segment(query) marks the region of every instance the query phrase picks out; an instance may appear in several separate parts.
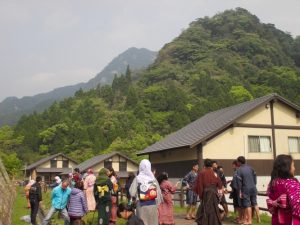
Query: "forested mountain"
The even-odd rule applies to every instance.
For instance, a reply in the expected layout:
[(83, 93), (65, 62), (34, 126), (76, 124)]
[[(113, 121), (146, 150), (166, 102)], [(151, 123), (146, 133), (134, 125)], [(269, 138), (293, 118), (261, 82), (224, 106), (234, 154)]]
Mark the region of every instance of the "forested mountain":
[(135, 72), (146, 67), (155, 61), (157, 53), (144, 48), (139, 49), (132, 47), (127, 50), (116, 57), (99, 73), (92, 79), (85, 83), (81, 83), (73, 85), (57, 88), (47, 93), (44, 93), (33, 96), (27, 96), (22, 98), (10, 97), (7, 98), (0, 103), (0, 126), (7, 124), (12, 125), (16, 123), (20, 117), (24, 114), (29, 114), (35, 112), (41, 112), (48, 107), (54, 103), (54, 101), (59, 101), (66, 98), (74, 95), (74, 93), (80, 89), (87, 90), (94, 88), (99, 84), (103, 85), (107, 84), (111, 84), (115, 74), (120, 74), (125, 72), (128, 64)]
[(244, 9), (238, 8), (215, 15), (195, 20), (183, 33), (161, 49), (155, 62), (139, 76), (138, 80), (133, 80), (129, 69), (121, 77), (115, 77), (111, 86), (98, 87), (86, 92), (81, 90), (76, 92), (76, 96), (54, 104), (43, 113), (23, 116), (13, 130), (11, 138), (17, 143), (14, 148), (20, 158), (26, 161), (35, 160), (31, 156), (40, 157), (62, 151), (77, 160), (81, 161), (95, 154), (117, 150), (136, 158), (135, 153), (170, 133), (197, 119), (208, 112), (271, 93), (275, 92), (300, 105), (300, 37), (294, 38), (289, 34), (276, 29), (274, 25), (261, 23), (257, 17)]

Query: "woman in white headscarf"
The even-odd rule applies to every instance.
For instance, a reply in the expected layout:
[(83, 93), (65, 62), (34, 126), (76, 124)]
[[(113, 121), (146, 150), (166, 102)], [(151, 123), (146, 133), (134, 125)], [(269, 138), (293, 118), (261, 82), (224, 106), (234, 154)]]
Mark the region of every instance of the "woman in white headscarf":
[(145, 159), (140, 162), (139, 169), (139, 173), (137, 177), (133, 181), (129, 190), (131, 197), (136, 197), (137, 201), (137, 216), (142, 219), (145, 225), (158, 225), (158, 212), (157, 207), (162, 201), (162, 197), (160, 188), (158, 183), (151, 170), (151, 164), (149, 160)]

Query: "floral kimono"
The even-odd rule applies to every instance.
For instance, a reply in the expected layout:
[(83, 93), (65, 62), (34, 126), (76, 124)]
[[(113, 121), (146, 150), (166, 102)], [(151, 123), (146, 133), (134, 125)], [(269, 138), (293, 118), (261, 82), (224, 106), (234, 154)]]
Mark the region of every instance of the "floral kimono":
[(300, 225), (300, 183), (295, 179), (282, 179), (278, 178), (273, 181), (269, 185), (267, 192), (269, 199), (267, 199), (267, 206), (269, 211), (272, 215), (272, 225)]
[(174, 224), (173, 209), (173, 204), (172, 197), (173, 195), (176, 191), (176, 186), (172, 185), (168, 180), (164, 180), (160, 185), (161, 190), (163, 198), (164, 201), (160, 204), (158, 208), (159, 216), (159, 224)]

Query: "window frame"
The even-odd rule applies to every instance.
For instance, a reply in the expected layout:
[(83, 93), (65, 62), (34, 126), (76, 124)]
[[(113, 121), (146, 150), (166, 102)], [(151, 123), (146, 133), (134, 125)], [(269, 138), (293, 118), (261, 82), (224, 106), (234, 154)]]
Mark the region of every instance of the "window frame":
[[(69, 168), (69, 160), (62, 160), (62, 168)], [(66, 167), (65, 164), (65, 163), (67, 163)]]
[[(127, 171), (127, 166), (128, 168), (127, 161), (127, 160), (123, 161), (119, 161), (119, 171)], [(120, 166), (123, 165), (122, 167)]]
[[(288, 136), (288, 147), (289, 154), (295, 154), (300, 153), (300, 137), (298, 136)], [(298, 146), (297, 144), (298, 150), (297, 152), (291, 152), (290, 149), (290, 144), (289, 140), (292, 138), (296, 138), (297, 140)]]
[[(272, 137), (267, 135), (248, 135), (248, 140), (247, 138), (248, 144), (248, 153), (272, 153), (273, 150), (272, 145)], [(253, 137), (258, 138), (259, 148), (258, 150), (260, 151), (251, 151), (250, 146), (250, 140), (251, 136), (253, 139)], [(269, 142), (269, 147), (270, 147), (269, 149), (271, 150), (267, 151), (262, 151), (261, 148), (261, 138), (268, 138)]]
[[(58, 163), (58, 161), (54, 159), (50, 160), (50, 168), (59, 168), (57, 167), (58, 165), (57, 161)], [(55, 167), (53, 163), (55, 162)]]

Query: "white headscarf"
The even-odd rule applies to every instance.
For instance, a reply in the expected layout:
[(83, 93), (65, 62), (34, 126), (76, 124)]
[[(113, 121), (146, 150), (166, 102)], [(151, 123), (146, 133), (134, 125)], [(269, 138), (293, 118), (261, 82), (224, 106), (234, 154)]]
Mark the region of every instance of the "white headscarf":
[(60, 184), (61, 182), (61, 180), (59, 176), (55, 176), (55, 178), (54, 178), (57, 184)]
[(140, 162), (139, 169), (139, 173), (137, 177), (137, 179), (138, 183), (142, 183), (152, 181), (156, 180), (151, 170), (151, 164), (149, 160), (145, 159), (144, 159)]

